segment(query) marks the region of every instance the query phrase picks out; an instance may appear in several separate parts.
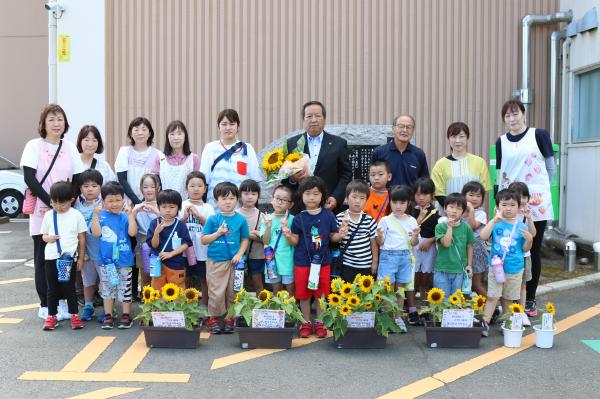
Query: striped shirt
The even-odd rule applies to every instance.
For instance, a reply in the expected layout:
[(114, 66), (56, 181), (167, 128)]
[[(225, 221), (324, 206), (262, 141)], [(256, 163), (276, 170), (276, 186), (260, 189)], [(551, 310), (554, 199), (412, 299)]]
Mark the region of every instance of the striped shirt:
[[(374, 219), (369, 215), (362, 213), (361, 218), (364, 214), (364, 219), (345, 252), (343, 258), (343, 265), (356, 268), (370, 268), (373, 261), (373, 256), (371, 248), (371, 239), (375, 239), (377, 226)], [(347, 235), (340, 243), (340, 249), (343, 249), (359, 224), (359, 221), (355, 222), (350, 218), (349, 225), (349, 230)], [(346, 213), (342, 212), (337, 215), (338, 226), (341, 226)]]

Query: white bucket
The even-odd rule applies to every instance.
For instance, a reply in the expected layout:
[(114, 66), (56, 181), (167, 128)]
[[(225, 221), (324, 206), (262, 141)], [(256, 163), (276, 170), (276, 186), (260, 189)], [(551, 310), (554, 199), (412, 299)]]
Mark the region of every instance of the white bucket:
[(503, 331), (504, 341), (504, 346), (514, 348), (519, 348), (521, 345), (521, 341), (524, 328), (517, 330), (512, 330), (502, 327)]
[(545, 349), (553, 347), (553, 338), (555, 334), (555, 329), (551, 330), (542, 330), (540, 325), (534, 325), (533, 327), (535, 331), (536, 337), (536, 346), (539, 348), (543, 348)]

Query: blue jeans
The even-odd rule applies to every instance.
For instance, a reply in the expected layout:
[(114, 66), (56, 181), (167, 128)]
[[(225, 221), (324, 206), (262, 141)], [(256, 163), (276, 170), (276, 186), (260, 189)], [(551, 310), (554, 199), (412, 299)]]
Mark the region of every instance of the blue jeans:
[(464, 273), (453, 273), (441, 272), (435, 271), (433, 278), (433, 284), (435, 288), (438, 288), (444, 291), (446, 300), (451, 294), (462, 288)]
[(408, 284), (412, 282), (413, 276), (413, 270), (411, 262), (409, 250), (382, 250), (380, 253), (377, 276), (377, 280), (383, 280), (388, 276), (390, 279), (390, 283)]

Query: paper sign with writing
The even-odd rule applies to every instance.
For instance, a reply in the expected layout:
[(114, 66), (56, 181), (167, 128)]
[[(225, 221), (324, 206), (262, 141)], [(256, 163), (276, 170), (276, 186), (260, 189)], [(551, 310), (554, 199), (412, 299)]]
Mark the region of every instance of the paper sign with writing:
[(473, 327), (474, 312), (473, 309), (445, 309), (442, 316), (441, 327), (456, 328), (469, 328)]
[(173, 311), (171, 312), (152, 312), (152, 318), (154, 327), (168, 327), (181, 328), (185, 327), (185, 319), (183, 311)]
[(512, 325), (511, 326), (511, 330), (521, 330), (523, 327), (523, 314), (521, 313), (515, 313), (515, 314), (511, 316)]
[(544, 313), (542, 317), (542, 330), (551, 331), (554, 329), (553, 320), (553, 315), (550, 313)]
[(348, 323), (348, 327), (353, 328), (373, 328), (375, 323), (375, 312), (362, 312), (358, 313), (353, 313), (346, 316), (346, 319)]
[(283, 328), (285, 321), (285, 311), (283, 310), (253, 309), (252, 314), (252, 328)]

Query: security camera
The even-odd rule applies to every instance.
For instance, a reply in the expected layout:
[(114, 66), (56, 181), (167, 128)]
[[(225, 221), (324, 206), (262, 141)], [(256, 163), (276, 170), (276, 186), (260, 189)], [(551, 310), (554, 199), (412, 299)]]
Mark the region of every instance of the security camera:
[(60, 11), (60, 12), (64, 11), (65, 8), (64, 7), (61, 3), (57, 2), (49, 2), (45, 4), (44, 5), (45, 9), (49, 11), (53, 11), (55, 12)]

